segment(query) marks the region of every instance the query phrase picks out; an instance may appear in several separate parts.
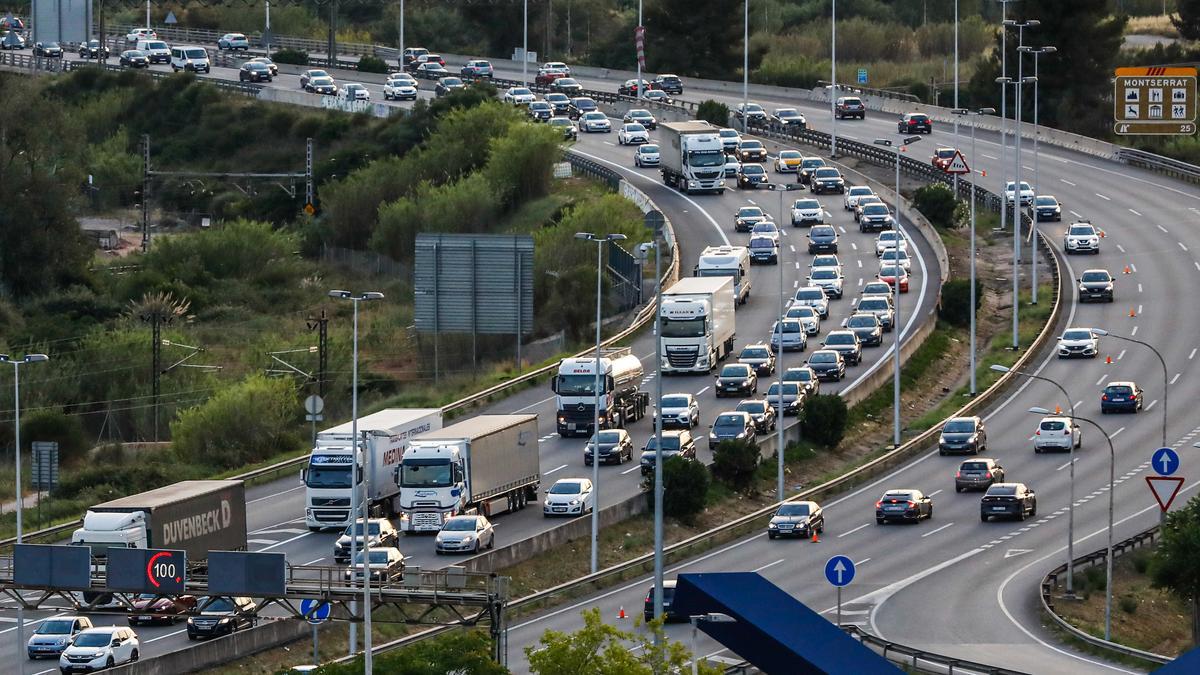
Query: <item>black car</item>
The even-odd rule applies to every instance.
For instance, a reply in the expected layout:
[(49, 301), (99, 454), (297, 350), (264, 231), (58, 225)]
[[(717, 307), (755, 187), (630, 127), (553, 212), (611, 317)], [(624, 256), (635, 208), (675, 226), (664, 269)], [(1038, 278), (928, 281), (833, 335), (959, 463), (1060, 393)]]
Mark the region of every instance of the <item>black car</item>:
[(554, 115), (567, 115), (569, 111), (571, 102), (570, 98), (564, 94), (556, 92), (546, 94), (544, 98), (545, 102), (551, 105), (552, 109)]
[(991, 517), (1004, 518), (1013, 518), (1023, 521), (1028, 517), (1036, 517), (1037, 505), (1035, 492), (1022, 483), (993, 483), (981, 499), (980, 511), (981, 521), (986, 523)]
[(816, 502), (808, 501), (782, 503), (768, 523), (768, 536), (770, 540), (780, 537), (796, 536), (806, 538), (810, 537), (813, 533), (823, 533), (825, 523), (822, 509)]
[(332, 77), (324, 76), (326, 77), (315, 77), (310, 79), (305, 87), (306, 91), (324, 95), (336, 95), (338, 90), (336, 85)]
[(1144, 391), (1133, 381), (1114, 381), (1107, 384), (1101, 395), (1101, 413), (1106, 414), (1112, 412), (1131, 412), (1136, 414), (1143, 408), (1144, 400)]
[(737, 363), (725, 365), (716, 378), (714, 388), (716, 397), (733, 396), (749, 396), (757, 393), (758, 385), (758, 379), (754, 368), (747, 364)]
[(740, 122), (744, 115), (750, 125), (762, 125), (769, 121), (769, 115), (758, 103), (747, 103), (743, 109), (743, 104), (738, 104), (734, 110), (734, 117)]
[(1038, 222), (1047, 221), (1061, 221), (1061, 204), (1053, 195), (1038, 195), (1035, 198), (1031, 209), (1035, 218)]
[(803, 130), (807, 128), (805, 117), (794, 108), (780, 108), (775, 110), (771, 120), (777, 125), (786, 129), (796, 129)]
[(243, 63), (239, 70), (239, 81), (246, 82), (267, 82), (272, 81), (273, 77), (269, 66), (260, 62), (248, 61)]
[(149, 68), (150, 62), (149, 58), (144, 52), (137, 50), (125, 50), (120, 54), (119, 63), (122, 67), (139, 68)]
[(302, 72), (299, 76), (300, 88), (306, 89), (310, 81), (315, 78), (324, 77), (330, 77), (326, 71), (318, 69), (310, 69)]
[(1107, 270), (1099, 269), (1090, 269), (1084, 271), (1078, 281), (1079, 303), (1095, 301), (1114, 302), (1115, 297), (1114, 290), (1114, 279)]
[[(627, 431), (623, 429), (600, 430), (599, 437), (599, 456), (602, 464), (609, 463), (619, 464), (632, 460), (633, 443)], [(584, 462), (586, 466), (591, 466), (593, 462), (593, 454), (596, 441), (596, 435), (592, 435), (584, 449)]]
[(34, 56), (50, 58), (61, 58), (63, 55), (63, 48), (56, 42), (36, 42), (32, 51)]
[(273, 62), (272, 60), (267, 57), (257, 57), (250, 60), (250, 62), (256, 62), (267, 66), (272, 76), (273, 77), (278, 75), (278, 65)]
[(108, 49), (102, 46), (99, 40), (91, 40), (80, 45), (79, 52), (80, 59), (100, 59), (107, 58), (109, 53)]
[(901, 133), (919, 133), (932, 134), (932, 121), (926, 114), (918, 113), (909, 113), (902, 116), (898, 122), (898, 131)]
[(465, 84), (461, 78), (456, 76), (449, 76), (439, 78), (434, 89), (435, 96), (441, 97), (447, 95), (453, 91), (465, 88)]
[(822, 167), (814, 170), (810, 179), (811, 187), (811, 191), (815, 194), (821, 194), (829, 192), (840, 193), (844, 193), (845, 189), (845, 182), (839, 170), (831, 167)]
[(683, 83), (679, 76), (672, 74), (663, 74), (655, 78), (650, 85), (652, 89), (661, 90), (667, 93), (675, 95), (682, 95), (683, 91)]
[(982, 419), (978, 417), (956, 417), (948, 420), (943, 426), (939, 440), (939, 454), (943, 456), (952, 453), (967, 453), (977, 455), (987, 450), (987, 433)]
[[(667, 431), (663, 430), (662, 435), (662, 453), (664, 461), (670, 457), (675, 456), (691, 460), (696, 460), (696, 448), (694, 439), (689, 430), (679, 430)], [(640, 468), (642, 475), (651, 474), (654, 470), (658, 446), (656, 436), (651, 435), (643, 449), (640, 459)]]
[(736, 155), (739, 161), (743, 163), (750, 162), (766, 162), (767, 158), (767, 153), (766, 149), (761, 142), (756, 140), (747, 139), (741, 141), (738, 145)]
[(550, 92), (557, 92), (565, 94), (569, 96), (577, 96), (583, 93), (584, 89), (582, 85), (575, 79), (568, 77), (556, 78), (549, 86)]
[(740, 168), (736, 175), (737, 177), (737, 187), (740, 189), (755, 189), (757, 185), (768, 183), (769, 177), (765, 169), (761, 164), (745, 163)]
[(802, 160), (797, 172), (798, 178), (798, 182), (802, 184), (810, 184), (814, 170), (827, 166), (822, 158), (814, 157), (807, 157)]
[(932, 519), (933, 505), (931, 498), (923, 494), (920, 490), (911, 489), (887, 490), (876, 504), (876, 522), (881, 525), (894, 520), (916, 522), (924, 518)]
[(551, 105), (544, 101), (534, 101), (527, 106), (527, 113), (533, 121), (544, 122), (550, 120), (553, 116), (553, 110)]
[[(671, 610), (676, 587), (676, 580), (664, 580), (662, 598), (664, 620), (667, 622), (681, 620), (686, 620), (687, 617), (682, 617), (673, 613)], [(651, 586), (646, 597), (644, 607), (644, 619), (648, 622), (653, 620), (654, 604), (654, 595), (655, 587)]]
[(586, 97), (577, 97), (571, 99), (567, 114), (572, 119), (577, 119), (586, 113), (598, 110), (598, 106), (593, 99)]
[(757, 433), (764, 433), (775, 430), (776, 426), (776, 409), (766, 404), (765, 401), (757, 399), (747, 399), (740, 402), (734, 410), (749, 414), (753, 421)]
[(229, 597), (215, 596), (201, 599), (198, 604), (201, 614), (189, 617), (187, 624), (187, 635), (189, 640), (205, 639), (222, 635), (227, 635), (243, 628), (248, 628), (254, 625), (256, 606), (252, 599), (247, 597)]
[(754, 206), (745, 206), (739, 208), (735, 215), (735, 232), (750, 232), (757, 223), (770, 219), (760, 207)]
[(813, 352), (804, 364), (812, 370), (819, 380), (838, 381), (844, 379), (846, 371), (845, 361), (840, 352), (830, 349), (821, 349)]
[(828, 333), (822, 344), (823, 348), (840, 352), (847, 364), (852, 366), (861, 363), (861, 344), (855, 332), (848, 330), (836, 330)]
[(974, 458), (963, 461), (955, 475), (955, 485), (956, 493), (971, 489), (981, 488), (986, 489), (995, 483), (1003, 483), (1005, 476), (1005, 470), (993, 458)]
[(734, 411), (719, 414), (711, 425), (708, 437), (708, 447), (711, 452), (722, 442), (727, 440), (742, 441), (753, 441), (758, 431), (757, 425), (752, 415), (744, 411)]
[(828, 225), (813, 225), (807, 234), (808, 242), (808, 254), (823, 253), (837, 253), (839, 237), (835, 227)]
[(881, 346), (883, 341), (883, 327), (874, 313), (867, 312), (853, 314), (846, 321), (845, 327), (855, 333), (858, 337), (862, 346), (866, 347)]
[(641, 109), (631, 109), (623, 116), (622, 121), (626, 123), (632, 122), (641, 124), (647, 129), (652, 131), (657, 129), (657, 120), (649, 110)]
[(807, 365), (789, 368), (783, 373), (782, 380), (785, 382), (795, 382), (800, 384), (805, 390), (806, 399), (820, 394), (820, 380), (814, 370)]
[(860, 233), (877, 232), (893, 229), (894, 225), (894, 220), (889, 209), (885, 204), (879, 203), (869, 203), (862, 207), (859, 222)]

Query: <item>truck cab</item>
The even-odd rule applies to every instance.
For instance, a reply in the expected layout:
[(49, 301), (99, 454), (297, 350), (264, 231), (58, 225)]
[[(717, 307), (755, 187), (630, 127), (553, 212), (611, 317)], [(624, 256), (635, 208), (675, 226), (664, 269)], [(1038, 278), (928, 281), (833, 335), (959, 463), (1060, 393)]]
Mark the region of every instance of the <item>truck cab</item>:
[(737, 304), (746, 304), (753, 286), (749, 277), (750, 253), (748, 248), (740, 246), (710, 246), (703, 250), (695, 267), (693, 276), (702, 277), (713, 277), (728, 276), (734, 279), (734, 293)]
[(662, 372), (667, 373), (708, 373), (733, 350), (735, 337), (733, 280), (729, 278), (712, 278), (693, 277), (681, 279), (663, 293), (658, 330), (662, 351)]
[(687, 194), (695, 192), (715, 192), (721, 195), (725, 189), (724, 177), (725, 157), (724, 143), (716, 128), (706, 122), (688, 121), (664, 123), (658, 126), (661, 130), (661, 169), (664, 183)]
[(71, 542), (72, 546), (91, 546), (92, 556), (102, 561), (106, 559), (108, 548), (149, 548), (146, 518), (144, 512), (100, 512), (88, 511), (85, 515), (82, 528), (73, 531)]
[[(567, 358), (560, 362), (557, 375), (551, 381), (552, 390), (556, 393), (556, 428), (561, 437), (576, 435), (592, 436), (596, 422), (595, 405), (599, 404), (599, 428), (618, 428), (645, 416), (649, 403), (649, 393), (639, 391), (643, 370), (640, 360), (627, 348), (605, 350), (599, 361), (600, 375), (597, 379), (597, 358)], [(601, 390), (597, 399), (596, 384), (599, 378)]]

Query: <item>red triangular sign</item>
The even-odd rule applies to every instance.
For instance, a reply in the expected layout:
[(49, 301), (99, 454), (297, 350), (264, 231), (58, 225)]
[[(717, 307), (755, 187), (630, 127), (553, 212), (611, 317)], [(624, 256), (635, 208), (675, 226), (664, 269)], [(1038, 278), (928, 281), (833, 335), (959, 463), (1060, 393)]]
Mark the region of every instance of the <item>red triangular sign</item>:
[(971, 172), (961, 152), (956, 150), (955, 154), (951, 162), (947, 165), (946, 172), (953, 174), (966, 174)]
[(1161, 510), (1165, 512), (1169, 509), (1174, 499), (1179, 492), (1185, 479), (1178, 476), (1147, 476), (1146, 480)]

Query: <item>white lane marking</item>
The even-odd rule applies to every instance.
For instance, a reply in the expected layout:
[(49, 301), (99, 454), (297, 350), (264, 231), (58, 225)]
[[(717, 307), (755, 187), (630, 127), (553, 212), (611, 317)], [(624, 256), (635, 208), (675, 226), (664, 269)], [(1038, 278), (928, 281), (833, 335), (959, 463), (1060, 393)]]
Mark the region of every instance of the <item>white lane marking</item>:
[(938, 494), (944, 491), (940, 489), (938, 490), (928, 494), (929, 498), (930, 497), (936, 496)]
[(747, 202), (753, 205), (758, 205), (751, 199), (747, 198)]
[(1111, 440), (1115, 438), (1118, 435), (1125, 430), (1126, 427), (1122, 426), (1115, 431), (1107, 437)]
[(852, 242), (851, 244), (852, 250), (857, 250), (858, 248), (856, 244)]
[(845, 234), (847, 233), (846, 229), (842, 226), (838, 226), (839, 231), (843, 234)]
[(930, 536), (939, 532), (947, 528), (952, 526), (955, 522), (951, 522), (938, 528), (926, 533), (922, 534), (922, 538)]
[(527, 406), (513, 412), (513, 414), (518, 414), (532, 409), (554, 400), (555, 396), (551, 396), (544, 399), (533, 404)]
[(800, 264), (798, 261), (794, 263), (795, 267), (796, 270), (800, 269)]
[(781, 563), (785, 561), (785, 559), (780, 559), (765, 565), (752, 570), (752, 572), (760, 572)]
[(320, 557), (318, 558), (304, 563), (304, 565), (312, 565), (321, 561), (325, 559), (325, 557)]
[(1188, 251), (1188, 247), (1184, 244), (1181, 242), (1177, 242), (1180, 247), (1184, 252)]
[(610, 141), (603, 141), (604, 144), (615, 147), (615, 144)]
[(1168, 233), (1168, 231), (1163, 225), (1159, 224), (1155, 226), (1164, 233)]
[(1138, 330), (1138, 326), (1134, 326), (1131, 331), (1130, 335), (1132, 336), (1136, 335), (1136, 334)]
[(621, 475), (626, 475), (636, 470), (640, 470), (640, 464), (639, 466), (635, 466), (631, 468), (621, 472)]
[(1170, 383), (1171, 385), (1175, 384), (1177, 380), (1181, 377), (1181, 373), (1176, 373), (1172, 379), (1171, 378)]
[(1082, 406), (1083, 405), (1083, 401), (1082, 400), (1075, 403), (1075, 407), (1078, 408)]
[(710, 386), (705, 386), (700, 390), (696, 392), (697, 396), (701, 395), (710, 389)]
[(1022, 168), (1029, 171), (1034, 171), (1034, 168), (1029, 166), (1022, 165)]
[(1141, 283), (1138, 283), (1138, 292), (1141, 293), (1143, 292), (1143, 287)]
[(980, 153), (983, 157), (994, 160), (998, 160), (999, 158), (995, 156), (987, 154), (988, 153)]
[(1146, 406), (1145, 410), (1149, 411), (1149, 410), (1153, 408), (1157, 402), (1157, 398), (1150, 403), (1150, 404)]
[(1137, 310), (1137, 314), (1139, 315), (1143, 313), (1143, 305), (1139, 304)]
[(869, 526), (869, 523), (864, 523), (864, 524), (845, 532), (838, 535), (837, 534), (838, 538), (842, 538), (848, 536), (865, 528)]
[(790, 251), (794, 253), (796, 252), (796, 249), (794, 245), (789, 245)]
[[(864, 285), (864, 279), (860, 278), (858, 280), (858, 286), (860, 286), (860, 287)], [(861, 266), (861, 261), (860, 263), (860, 268)]]
[(264, 552), (289, 543), (305, 537), (310, 536), (314, 532), (307, 532), (263, 548), (257, 552)]
[(1195, 261), (1194, 264), (1198, 271), (1200, 271), (1200, 261)]
[(1122, 245), (1118, 244), (1117, 245), (1118, 250), (1122, 253), (1125, 253), (1126, 251)]
[(1071, 460), (1056, 468), (1056, 471), (1060, 471), (1065, 468), (1069, 467), (1073, 462), (1078, 462), (1080, 458), (1076, 457), (1075, 459)]
[(298, 534), (306, 532), (307, 528), (279, 528), (281, 529), (259, 530), (255, 531), (254, 534)]
[(274, 498), (287, 493), (304, 489), (304, 485), (291, 488), (259, 498), (247, 501), (247, 505)]
[(1132, 264), (1129, 265), (1132, 273), (1136, 273), (1137, 271), (1136, 265)]
[(1121, 360), (1127, 351), (1123, 348), (1119, 354), (1118, 353), (1117, 360)]
[(180, 629), (182, 630), (174, 631), (160, 636), (140, 641), (144, 643), (148, 643), (156, 641), (181, 634), (186, 633), (186, 629)]
[[(863, 267), (863, 263), (861, 260), (857, 260), (858, 267), (861, 268)], [(861, 283), (861, 278), (860, 281)]]
[(857, 566), (862, 565), (870, 561), (871, 560), (870, 556), (859, 561), (856, 561), (855, 564)]
[(1136, 216), (1142, 217), (1142, 214), (1131, 208), (1130, 207), (1129, 211)]
[(1100, 193), (1094, 193), (1096, 196), (1101, 198), (1107, 201), (1112, 201), (1110, 200), (1112, 199), (1107, 196)]
[(272, 544), (276, 541), (272, 539), (260, 539), (252, 538), (247, 540), (247, 544), (267, 545)]
[(1073, 187), (1077, 185), (1074, 183), (1068, 180), (1060, 178), (1060, 181), (1068, 185)]
[[(52, 619), (59, 618), (68, 615), (64, 612), (45, 617), (38, 619), (27, 619), (24, 625), (28, 626)], [(11, 632), (17, 630), (16, 625), (15, 627), (0, 630), (0, 634)]]
[(548, 475), (558, 471), (564, 468), (568, 467), (567, 463), (562, 465), (544, 472), (544, 475)]
[(1077, 212), (1071, 209), (1070, 213), (1076, 217), (1081, 219), (1082, 215)]
[(1191, 360), (1195, 357), (1198, 348), (1193, 348), (1190, 353), (1188, 359)]
[(1107, 379), (1108, 375), (1106, 372), (1106, 374), (1102, 376), (1096, 381), (1095, 385), (1098, 386), (1104, 382)]

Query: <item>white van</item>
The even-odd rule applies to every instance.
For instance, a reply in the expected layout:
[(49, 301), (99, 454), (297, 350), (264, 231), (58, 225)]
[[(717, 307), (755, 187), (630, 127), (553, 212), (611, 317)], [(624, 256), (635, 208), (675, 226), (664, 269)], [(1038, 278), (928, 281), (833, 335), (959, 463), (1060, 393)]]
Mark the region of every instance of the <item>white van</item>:
[(210, 64), (208, 54), (204, 47), (197, 46), (177, 46), (170, 49), (170, 62), (172, 70), (176, 72), (181, 70), (210, 73)]
[(171, 51), (169, 46), (164, 41), (157, 39), (139, 39), (136, 44), (136, 49), (146, 54), (151, 63), (169, 63), (171, 60)]

